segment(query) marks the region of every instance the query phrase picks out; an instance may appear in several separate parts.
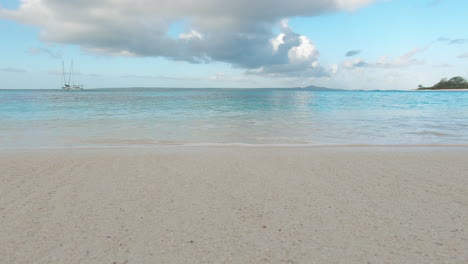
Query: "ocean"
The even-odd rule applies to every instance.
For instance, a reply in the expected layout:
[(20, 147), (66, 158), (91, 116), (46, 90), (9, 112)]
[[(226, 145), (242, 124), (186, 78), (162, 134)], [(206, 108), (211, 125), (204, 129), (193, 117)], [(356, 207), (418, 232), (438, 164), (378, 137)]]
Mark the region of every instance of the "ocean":
[(46, 148), (79, 147), (205, 145), (308, 145), (314, 146), (365, 145), (459, 145), (468, 144), (468, 92), (421, 91), (316, 91), (297, 89), (136, 89), (92, 89), (80, 91), (45, 90), (0, 90), (0, 148)]

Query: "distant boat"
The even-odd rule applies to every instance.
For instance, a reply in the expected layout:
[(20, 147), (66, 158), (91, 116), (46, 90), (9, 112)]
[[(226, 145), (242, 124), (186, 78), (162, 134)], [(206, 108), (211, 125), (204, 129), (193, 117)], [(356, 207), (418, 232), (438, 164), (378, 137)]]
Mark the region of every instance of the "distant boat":
[(62, 89), (65, 90), (83, 90), (83, 85), (76, 85), (74, 84), (73, 71), (73, 60), (72, 60), (70, 65), (70, 69), (68, 79), (68, 83), (66, 80), (66, 76), (64, 63), (62, 60), (62, 70), (63, 84)]

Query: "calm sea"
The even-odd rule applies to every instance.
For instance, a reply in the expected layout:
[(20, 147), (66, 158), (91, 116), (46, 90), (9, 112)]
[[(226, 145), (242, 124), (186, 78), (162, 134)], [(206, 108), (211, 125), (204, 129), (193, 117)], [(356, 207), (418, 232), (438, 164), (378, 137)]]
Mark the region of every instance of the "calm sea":
[(0, 148), (74, 147), (179, 145), (194, 144), (296, 144), (329, 145), (367, 144), (371, 145), (432, 144), (468, 144), (468, 92), (442, 92), (364, 91), (312, 91), (297, 89), (103, 89), (76, 91), (46, 90), (0, 90)]

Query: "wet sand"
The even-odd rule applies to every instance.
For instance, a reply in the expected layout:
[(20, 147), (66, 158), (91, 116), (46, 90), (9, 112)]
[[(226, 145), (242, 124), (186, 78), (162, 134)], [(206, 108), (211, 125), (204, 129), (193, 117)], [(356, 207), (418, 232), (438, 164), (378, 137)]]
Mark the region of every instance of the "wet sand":
[(0, 150), (0, 263), (468, 263), (468, 148), (375, 147), (317, 148), (303, 147), (168, 147), (164, 148), (147, 148)]

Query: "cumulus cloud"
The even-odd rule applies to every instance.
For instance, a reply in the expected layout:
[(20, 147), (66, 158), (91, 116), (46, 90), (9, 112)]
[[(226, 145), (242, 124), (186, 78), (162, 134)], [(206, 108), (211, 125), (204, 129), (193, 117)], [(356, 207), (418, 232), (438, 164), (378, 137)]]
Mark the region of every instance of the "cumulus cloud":
[(319, 77), (327, 75), (318, 62), (319, 53), (318, 49), (312, 41), (307, 37), (294, 32), (288, 25), (287, 21), (283, 20), (280, 24), (281, 33), (271, 39), (270, 40), (270, 56), (269, 54), (270, 63), (263, 64), (248, 71), (249, 74), (260, 75), (271, 77), (282, 77), (286, 75), (303, 76), (314, 76)]
[[(235, 67), (248, 69), (267, 74), (271, 73), (290, 72), (296, 74), (300, 71), (307, 75), (323, 75), (329, 72), (319, 66), (317, 60), (319, 53), (317, 48), (310, 39), (305, 36), (295, 33), (285, 25), (280, 26), (283, 35), (273, 35), (274, 27), (283, 19), (296, 16), (311, 16), (326, 12), (355, 9), (378, 0), (316, 0), (312, 1), (294, 0), (240, 0), (236, 1), (202, 0), (198, 1), (186, 0), (122, 0), (118, 1), (106, 0), (23, 0), (18, 10), (0, 9), (0, 17), (39, 27), (41, 39), (47, 42), (78, 45), (87, 51), (101, 54), (119, 56), (158, 56), (195, 63), (218, 61), (229, 63)], [(185, 25), (185, 31), (176, 36), (171, 35), (171, 26), (182, 21)]]
[(423, 48), (415, 48), (403, 55), (393, 58), (386, 56), (382, 56), (375, 62), (367, 62), (362, 59), (358, 58), (351, 60), (344, 61), (342, 65), (343, 67), (348, 69), (365, 67), (380, 68), (398, 68), (405, 67), (413, 65), (421, 64), (425, 63), (422, 60), (415, 58), (416, 55), (425, 51), (428, 49), (428, 46)]
[(336, 66), (333, 66), (328, 69), (321, 66), (318, 60), (320, 54), (318, 48), (307, 36), (301, 35), (293, 31), (288, 25), (287, 20), (282, 20), (280, 24), (281, 33), (274, 37), (270, 40), (272, 56), (270, 55), (271, 63), (262, 65), (247, 71), (248, 74), (269, 77), (326, 77), (336, 73)]
[(361, 50), (349, 50), (351, 51), (347, 51), (345, 55), (347, 57), (349, 57), (357, 55), (361, 53)]

